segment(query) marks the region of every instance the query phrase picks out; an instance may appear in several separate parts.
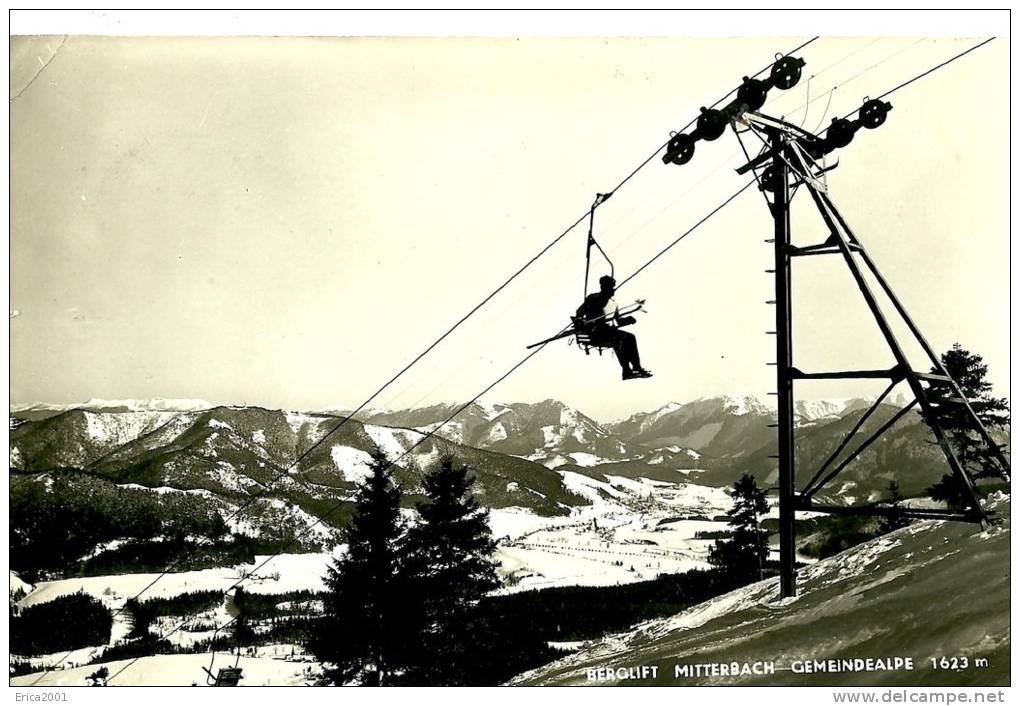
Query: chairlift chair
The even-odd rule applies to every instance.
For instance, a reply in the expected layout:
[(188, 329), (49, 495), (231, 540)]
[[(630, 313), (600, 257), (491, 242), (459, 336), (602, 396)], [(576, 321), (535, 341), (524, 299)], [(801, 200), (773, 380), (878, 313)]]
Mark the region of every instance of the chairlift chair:
[[(216, 657), (216, 638), (222, 626), (216, 626), (213, 635), (211, 647), (209, 667), (201, 667), (207, 675), (206, 683), (210, 686), (237, 686), (243, 677), (243, 670), (238, 666), (241, 654), (241, 645), (237, 637), (235, 625), (235, 642), (236, 656), (234, 666), (220, 667), (214, 675), (212, 670), (214, 666)], [(239, 616), (231, 620), (227, 625), (234, 623), (238, 620)]]
[(236, 666), (232, 667), (221, 667), (215, 675), (209, 668), (203, 667), (203, 669), (207, 674), (207, 684), (211, 686), (237, 686), (243, 675), (243, 670)]
[(612, 347), (607, 344), (599, 344), (592, 341), (591, 333), (586, 324), (580, 317), (573, 316), (571, 318), (574, 341), (584, 351), (586, 355), (590, 355), (591, 350), (595, 349), (601, 357), (604, 350)]
[[(579, 347), (588, 356), (593, 349), (601, 355), (604, 350), (614, 348), (611, 344), (592, 339), (591, 333), (593, 321), (577, 316), (570, 316), (571, 325), (556, 335), (525, 347), (532, 349), (555, 340), (572, 337)], [(596, 247), (609, 266), (611, 278), (615, 273), (615, 267), (608, 255), (594, 237), (594, 217), (596, 208), (610, 198), (612, 193), (597, 193), (589, 213), (589, 227), (586, 245), (583, 296), (587, 298), (592, 249)], [(639, 300), (619, 312), (619, 316), (616, 320), (618, 327), (632, 324), (634, 319), (624, 320), (624, 315), (643, 310), (644, 300)]]

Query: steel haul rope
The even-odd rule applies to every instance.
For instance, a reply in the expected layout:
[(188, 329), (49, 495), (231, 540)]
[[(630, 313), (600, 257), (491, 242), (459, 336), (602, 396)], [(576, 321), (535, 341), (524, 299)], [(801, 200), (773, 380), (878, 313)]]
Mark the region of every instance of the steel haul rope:
[[(430, 430), (395, 459), (387, 462), (383, 470), (388, 470), (397, 464), (483, 396), (509, 377), (547, 346), (547, 342), (538, 346), (468, 401), (460, 406), (442, 422)], [(618, 289), (633, 279), (654, 262), (701, 226), (756, 182), (752, 179), (656, 254), (619, 284)], [(318, 516), (315, 522), (305, 527), (280, 548), (261, 562), (245, 576), (224, 590), (225, 595), (242, 584), (297, 542), (349, 501), (344, 500), (334, 505)], [(107, 683), (140, 659), (139, 656), (107, 680)], [(170, 632), (164, 638), (177, 632), (187, 623), (185, 619)], [(234, 618), (219, 628), (221, 630), (238, 619)], [(560, 333), (565, 332), (570, 326), (562, 328)]]

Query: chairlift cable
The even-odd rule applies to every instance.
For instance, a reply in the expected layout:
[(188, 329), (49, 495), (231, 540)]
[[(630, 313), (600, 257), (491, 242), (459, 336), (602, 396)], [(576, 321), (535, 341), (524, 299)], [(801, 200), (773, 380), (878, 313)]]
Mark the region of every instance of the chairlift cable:
[(750, 187), (756, 183), (756, 179), (752, 179), (721, 203), (686, 231), (675, 239), (642, 265), (630, 275), (617, 285), (617, 290), (635, 277), (657, 260), (663, 255), (688, 236), (704, 223), (730, 203)]
[(988, 38), (981, 42), (914, 77), (902, 83), (880, 95), (877, 99), (880, 100), (924, 77), (987, 44), (996, 38), (994, 36)]
[[(395, 460), (387, 463), (386, 469), (392, 467), (424, 442), (490, 390), (511, 375), (544, 348), (548, 344), (544, 342), (468, 402), (461, 406), (443, 422), (424, 435)], [(757, 182), (757, 174), (755, 179), (751, 180), (695, 224), (647, 261), (618, 285), (617, 290), (638, 275), (750, 187)], [(951, 63), (991, 41), (994, 37), (982, 42), (883, 93), (877, 100), (881, 99)], [(251, 572), (251, 576), (270, 562), (305, 534), (342, 506), (346, 500), (328, 510), (313, 523), (305, 528), (274, 554), (268, 557)], [(624, 179), (621, 185), (631, 178), (638, 170), (654, 158), (655, 154)], [(243, 578), (226, 590), (231, 590), (242, 584), (247, 579)], [(565, 327), (561, 332), (565, 331), (570, 327)]]
[[(875, 100), (881, 100), (887, 97), (893, 93), (913, 83), (918, 80), (931, 74), (937, 70), (952, 63), (975, 50), (984, 46), (996, 38), (994, 36), (986, 39), (956, 55), (920, 73), (878, 96)], [(846, 119), (858, 112), (860, 107), (844, 115), (842, 119)], [(885, 61), (894, 57), (890, 56)], [(824, 130), (819, 135), (824, 134)], [(916, 44), (923, 40), (919, 40)]]
[[(387, 462), (384, 471), (393, 467), (465, 410), (494, 388), (513, 374), (547, 346), (549, 341), (538, 346), (468, 401), (459, 407), (442, 422), (430, 430), (395, 459)], [(259, 571), (297, 542), (331, 515), (350, 501), (344, 499), (316, 517), (316, 521), (308, 525), (292, 537), (289, 541), (260, 563), (243, 577), (224, 590), (225, 594), (238, 587), (251, 578)], [(721, 210), (755, 182), (753, 179), (742, 187), (621, 282), (617, 287), (618, 289), (634, 278), (655, 261)], [(137, 657), (109, 679), (107, 683), (138, 661), (142, 657)], [(187, 621), (183, 621), (168, 634), (168, 636), (180, 630)], [(558, 335), (567, 332), (570, 327), (566, 326), (561, 329)]]
[[(281, 478), (286, 475), (313, 451), (357, 414), (370, 404), (374, 399), (442, 342), (474, 314), (505, 288), (582, 222), (587, 214), (583, 214), (527, 262), (427, 347), (409, 363), (379, 388), (338, 424), (302, 454), (281, 473), (270, 481), (265, 489), (251, 498), (227, 519), (232, 519), (246, 506), (263, 495)], [(650, 162), (668, 145), (668, 140), (641, 163), (590, 209), (592, 218), (595, 210)], [(817, 40), (820, 36), (815, 36), (786, 53), (791, 54), (800, 50)], [(733, 89), (714, 103), (713, 107), (725, 100), (738, 89)], [(766, 71), (773, 65), (771, 63), (753, 75), (757, 76)], [(697, 121), (696, 117), (684, 127), (681, 132)], [(605, 255), (605, 251), (595, 242), (601, 252)]]

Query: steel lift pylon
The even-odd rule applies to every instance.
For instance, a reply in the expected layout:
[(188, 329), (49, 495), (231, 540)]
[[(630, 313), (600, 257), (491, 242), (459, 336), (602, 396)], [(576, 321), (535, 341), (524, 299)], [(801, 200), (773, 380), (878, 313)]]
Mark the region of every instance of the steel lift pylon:
[[(795, 518), (797, 510), (836, 514), (887, 515), (897, 511), (907, 517), (986, 522), (989, 514), (981, 507), (973, 480), (959, 460), (939, 422), (937, 413), (948, 405), (962, 405), (964, 417), (988, 451), (995, 470), (1009, 481), (1009, 462), (964, 395), (957, 381), (953, 379), (829, 196), (825, 174), (837, 165), (824, 163), (827, 155), (850, 144), (861, 127), (870, 130), (881, 127), (893, 106), (882, 99), (925, 73), (874, 99), (866, 99), (854, 113), (835, 119), (818, 135), (760, 112), (772, 90), (785, 91), (799, 84), (806, 61), (791, 55), (779, 55), (768, 70), (743, 78), (739, 87), (727, 94), (725, 106), (702, 108), (693, 131), (672, 134), (661, 161), (679, 166), (690, 162), (699, 143), (717, 141), (731, 126), (748, 160), (737, 173), (753, 172), (773, 218), (774, 269), (776, 313), (776, 359), (778, 451), (781, 592), (784, 597), (795, 595)], [(802, 372), (794, 363), (791, 276), (794, 257), (832, 255), (843, 259), (895, 361), (889, 369), (815, 372)], [(913, 408), (918, 407), (953, 473), (969, 498), (963, 511), (884, 507), (874, 504), (860, 508), (817, 503), (814, 496), (888, 429)], [(801, 490), (796, 487), (794, 410), (795, 380), (886, 379), (889, 384)], [(806, 246), (792, 245), (790, 203), (796, 192), (806, 189), (829, 233), (824, 242)], [(867, 270), (929, 360), (932, 372), (919, 372), (912, 367), (864, 274)], [(915, 398), (881, 425), (838, 462), (839, 457), (895, 387), (905, 381)], [(752, 159), (740, 135), (748, 133), (760, 140), (763, 149)], [(926, 73), (952, 62), (977, 48), (973, 47)]]
[[(1010, 463), (945, 367), (831, 199), (823, 177), (830, 168), (819, 164), (810, 152), (822, 139), (782, 120), (748, 111), (736, 119), (762, 141), (761, 154), (737, 170), (740, 174), (753, 170), (763, 192), (772, 192), (772, 201), (767, 200), (774, 224), (774, 236), (776, 331), (776, 376), (780, 528), (780, 558), (781, 596), (795, 596), (795, 515), (798, 510), (836, 514), (886, 515), (897, 511), (910, 518), (957, 520), (984, 523), (989, 517), (980, 504), (973, 480), (960, 462), (935, 414), (944, 405), (963, 405), (975, 432), (992, 453), (1000, 474), (1008, 481)], [(896, 363), (890, 369), (805, 372), (796, 367), (793, 354), (791, 280), (794, 257), (834, 255), (843, 259)], [(916, 406), (924, 416), (953, 474), (963, 485), (970, 501), (964, 511), (903, 509), (871, 506), (857, 507), (820, 504), (813, 497), (887, 430)], [(803, 488), (797, 490), (794, 445), (794, 382), (799, 380), (864, 379), (887, 379), (890, 383)], [(790, 201), (800, 189), (806, 190), (830, 234), (821, 244), (798, 247), (791, 242)], [(934, 374), (913, 370), (863, 271), (868, 271), (931, 363)], [(837, 459), (895, 386), (906, 381), (914, 398), (837, 463)]]

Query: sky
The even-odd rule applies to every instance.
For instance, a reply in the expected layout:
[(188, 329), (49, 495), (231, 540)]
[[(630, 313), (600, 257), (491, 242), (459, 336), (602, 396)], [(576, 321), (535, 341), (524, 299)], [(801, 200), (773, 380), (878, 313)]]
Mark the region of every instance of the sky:
[[(715, 39), (135, 38), (39, 36), (11, 40), (11, 402), (69, 403), (94, 398), (184, 398), (292, 409), (354, 408), (584, 213), (597, 192), (608, 191), (705, 106), (806, 37)], [(894, 107), (881, 129), (860, 132), (828, 177), (830, 194), (936, 351), (958, 342), (984, 356), (997, 394), (1009, 396), (1009, 158), (1001, 137), (1008, 120), (1008, 38), (1002, 38), (889, 97)], [(764, 395), (774, 388), (772, 287), (771, 218), (752, 187), (622, 289), (617, 300), (648, 299), (647, 310), (633, 329), (652, 380), (622, 382), (612, 354), (587, 356), (563, 340), (552, 344), (484, 396), (501, 402), (561, 399), (602, 420), (719, 393)], [(566, 325), (582, 296), (586, 223), (581, 224), (372, 403), (398, 408), (471, 399), (524, 357), (527, 346)], [(595, 233), (623, 279), (743, 185), (740, 145), (730, 132), (715, 142), (699, 142), (692, 162), (678, 167), (653, 159), (596, 212)], [(821, 38), (804, 49), (804, 79), (790, 91), (773, 90), (763, 111), (813, 129), (976, 43), (970, 38)], [(811, 257), (794, 262), (794, 362), (803, 370), (885, 367), (893, 362), (845, 267), (836, 257)], [(795, 244), (815, 243), (825, 232), (806, 194), (797, 195), (791, 217)], [(798, 383), (799, 398), (848, 397), (879, 391), (873, 384), (842, 382)], [(918, 369), (928, 369), (918, 348), (905, 345)], [(593, 281), (606, 266), (594, 261)]]

